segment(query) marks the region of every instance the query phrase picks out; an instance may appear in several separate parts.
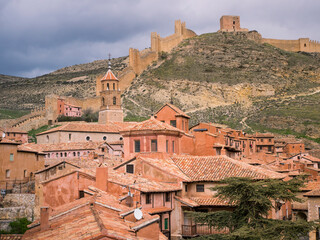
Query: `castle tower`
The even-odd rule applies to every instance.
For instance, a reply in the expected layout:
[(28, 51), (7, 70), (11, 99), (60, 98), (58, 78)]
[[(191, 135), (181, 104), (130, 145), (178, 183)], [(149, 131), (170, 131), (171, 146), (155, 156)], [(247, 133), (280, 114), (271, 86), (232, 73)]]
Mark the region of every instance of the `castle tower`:
[(238, 16), (227, 16), (225, 15), (220, 18), (220, 30), (218, 31), (225, 32), (244, 32), (248, 31), (248, 29), (242, 28), (240, 26), (240, 17)]
[(119, 81), (116, 76), (115, 76), (111, 70), (111, 66), (110, 59), (109, 60), (109, 64), (107, 73), (100, 80), (101, 91), (100, 93), (101, 101), (101, 105), (99, 113), (99, 123), (103, 124), (109, 122), (123, 122), (123, 110), (121, 106), (121, 92), (119, 86)]

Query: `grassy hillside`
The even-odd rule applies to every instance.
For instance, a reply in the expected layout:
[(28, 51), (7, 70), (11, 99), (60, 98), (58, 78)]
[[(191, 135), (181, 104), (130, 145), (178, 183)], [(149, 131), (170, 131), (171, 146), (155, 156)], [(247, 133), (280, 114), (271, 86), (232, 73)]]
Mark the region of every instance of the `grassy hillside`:
[(318, 109), (320, 80), (320, 55), (313, 53), (295, 53), (282, 50), (267, 44), (262, 44), (251, 39), (256, 39), (256, 32), (247, 33), (213, 33), (201, 35), (187, 40), (183, 42), (169, 54), (160, 55), (161, 64), (154, 64), (138, 78), (134, 80), (134, 84), (125, 92), (124, 102), (127, 113), (146, 116), (166, 102), (173, 98), (175, 104), (187, 112), (192, 118), (191, 124), (201, 121), (212, 121), (229, 125), (239, 129), (281, 132), (291, 133), (317, 141), (320, 136), (319, 124), (320, 114)]

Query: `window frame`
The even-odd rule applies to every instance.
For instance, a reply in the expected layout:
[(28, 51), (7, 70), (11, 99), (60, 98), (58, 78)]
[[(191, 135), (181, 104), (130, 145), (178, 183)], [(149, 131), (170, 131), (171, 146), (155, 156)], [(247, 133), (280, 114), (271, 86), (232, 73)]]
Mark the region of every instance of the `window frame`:
[(205, 192), (204, 185), (205, 184), (196, 184), (196, 192)]
[(134, 164), (126, 164), (126, 173), (133, 174), (134, 172)]
[[(158, 150), (157, 139), (151, 139), (151, 145), (150, 147), (151, 149), (150, 148), (151, 152), (157, 152)], [(153, 148), (154, 147), (156, 148)]]
[(151, 204), (152, 202), (152, 197), (151, 193), (146, 193), (145, 196), (146, 196), (145, 200), (146, 204)]
[(170, 125), (174, 127), (178, 126), (176, 124), (176, 120), (170, 120)]
[(141, 145), (140, 140), (134, 140), (134, 152), (138, 153), (141, 152)]

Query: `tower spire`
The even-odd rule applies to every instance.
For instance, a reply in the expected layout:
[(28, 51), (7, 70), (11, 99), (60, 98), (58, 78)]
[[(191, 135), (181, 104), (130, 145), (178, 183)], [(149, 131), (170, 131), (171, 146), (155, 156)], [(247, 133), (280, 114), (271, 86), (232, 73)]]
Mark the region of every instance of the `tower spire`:
[(111, 54), (109, 52), (108, 57), (109, 55), (108, 65), (108, 69), (111, 70)]

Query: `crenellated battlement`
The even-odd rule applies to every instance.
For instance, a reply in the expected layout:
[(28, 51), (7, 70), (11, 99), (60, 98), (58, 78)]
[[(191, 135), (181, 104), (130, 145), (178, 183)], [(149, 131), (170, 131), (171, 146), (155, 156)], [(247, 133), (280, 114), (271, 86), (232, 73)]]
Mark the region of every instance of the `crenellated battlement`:
[(197, 35), (193, 31), (186, 28), (186, 23), (176, 19), (174, 27), (174, 34), (163, 38), (156, 32), (151, 32), (151, 47), (141, 51), (137, 49), (131, 48), (129, 50), (129, 66), (119, 73), (120, 85), (121, 89), (124, 89), (129, 86), (132, 81), (136, 76), (141, 74), (152, 62), (158, 60), (159, 53), (164, 52), (169, 52), (181, 42), (185, 39), (192, 37)]

